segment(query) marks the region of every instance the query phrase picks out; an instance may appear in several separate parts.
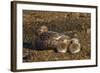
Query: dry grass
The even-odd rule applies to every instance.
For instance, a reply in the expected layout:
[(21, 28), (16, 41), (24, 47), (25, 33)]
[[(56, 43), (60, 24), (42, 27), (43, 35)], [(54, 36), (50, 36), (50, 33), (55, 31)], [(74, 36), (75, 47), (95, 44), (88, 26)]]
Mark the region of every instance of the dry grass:
[(26, 60), (24, 57), (24, 62), (35, 62), (39, 61), (37, 62), (42, 61), (52, 61), (65, 60), (78, 60), (89, 59), (90, 57), (89, 53), (82, 49), (79, 53), (75, 54), (72, 54), (68, 52), (64, 54), (62, 53), (58, 53), (53, 50), (44, 50), (38, 51), (40, 50), (36, 51), (38, 50), (33, 50), (25, 48), (24, 47), (24, 52), (27, 51), (28, 51), (29, 54), (26, 56)]

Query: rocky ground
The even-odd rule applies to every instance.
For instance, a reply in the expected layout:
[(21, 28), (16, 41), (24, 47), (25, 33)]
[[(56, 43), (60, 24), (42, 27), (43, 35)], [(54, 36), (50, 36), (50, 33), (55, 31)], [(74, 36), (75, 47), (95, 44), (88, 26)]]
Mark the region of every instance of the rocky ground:
[[(91, 54), (91, 46), (90, 48), (91, 42), (90, 43), (91, 36), (90, 38), (91, 33), (90, 29), (91, 25), (90, 21), (91, 15), (88, 13), (79, 13), (65, 12), (67, 13), (61, 12), (49, 12), (33, 11), (28, 11), (24, 10), (23, 13), (23, 62), (33, 62), (46, 61), (50, 61), (67, 60), (77, 60), (90, 59), (91, 57), (90, 52)], [(68, 33), (72, 33), (68, 36), (75, 37), (76, 37), (80, 40), (81, 46), (81, 50), (80, 52), (76, 54), (72, 54), (68, 52), (64, 54), (58, 53), (51, 49), (47, 50), (36, 50), (31, 48), (32, 44), (31, 46), (29, 46), (31, 42), (32, 42), (32, 36), (36, 30), (38, 28), (43, 25), (45, 25), (50, 29), (48, 30), (54, 31), (65, 34), (66, 35), (68, 35)], [(27, 45), (28, 43), (29, 45)], [(25, 43), (27, 44), (24, 44)]]

